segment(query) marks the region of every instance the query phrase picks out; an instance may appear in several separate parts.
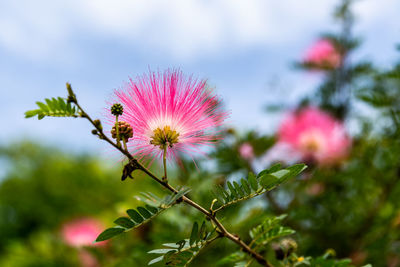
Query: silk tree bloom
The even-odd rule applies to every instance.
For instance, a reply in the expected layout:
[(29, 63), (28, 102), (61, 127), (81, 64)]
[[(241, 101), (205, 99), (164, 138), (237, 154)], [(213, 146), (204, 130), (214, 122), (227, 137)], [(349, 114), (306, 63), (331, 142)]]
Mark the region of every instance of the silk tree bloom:
[[(162, 158), (165, 151), (168, 159), (178, 160), (178, 156), (181, 152), (191, 155), (197, 152), (201, 153), (201, 146), (210, 145), (218, 139), (219, 128), (228, 114), (221, 110), (219, 99), (208, 89), (205, 80), (198, 80), (184, 75), (180, 70), (167, 70), (162, 73), (151, 72), (128, 82), (120, 89), (115, 91), (114, 101), (122, 104), (124, 108), (123, 114), (120, 116), (120, 120), (129, 123), (133, 130), (133, 137), (129, 139), (128, 147), (131, 153), (139, 159), (149, 159)], [(110, 122), (114, 124), (114, 118), (110, 116)]]
[(250, 160), (254, 158), (254, 152), (253, 148), (251, 144), (247, 142), (241, 144), (239, 148), (239, 153), (242, 158), (246, 160)]
[(106, 242), (93, 243), (97, 237), (103, 230), (102, 224), (98, 221), (94, 219), (90, 218), (81, 218), (65, 223), (62, 228), (61, 233), (64, 240), (68, 245), (75, 247), (89, 246), (98, 245), (104, 245)]
[(279, 129), (278, 134), (278, 143), (282, 143), (287, 144), (296, 151), (301, 153), (303, 160), (311, 159), (316, 161), (321, 164), (331, 164), (339, 161), (344, 158), (347, 154), (351, 144), (351, 141), (345, 130), (344, 125), (330, 115), (316, 108), (308, 107), (297, 112), (293, 112), (284, 120)]
[(341, 63), (342, 57), (338, 50), (330, 39), (321, 39), (312, 45), (307, 51), (304, 58), (303, 62), (315, 68), (328, 69), (334, 69), (338, 67)]

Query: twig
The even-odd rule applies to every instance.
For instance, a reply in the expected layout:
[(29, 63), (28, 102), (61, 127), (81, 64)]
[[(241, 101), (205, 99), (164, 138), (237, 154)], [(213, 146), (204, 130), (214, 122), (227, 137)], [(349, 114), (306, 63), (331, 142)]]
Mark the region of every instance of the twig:
[[(218, 219), (215, 217), (215, 213), (210, 212), (186, 196), (182, 196), (182, 201), (188, 204), (201, 212), (213, 222), (218, 228), (221, 235), (229, 239), (235, 243), (240, 246), (243, 251), (252, 257), (260, 264), (268, 267), (272, 267), (264, 258), (264, 257), (255, 251), (250, 248), (246, 243), (242, 241), (238, 235), (228, 232)], [(170, 191), (175, 193), (179, 192), (175, 188), (170, 185), (165, 181), (159, 178), (155, 175), (148, 169), (136, 160), (129, 152), (126, 148), (122, 148), (115, 143), (106, 136), (100, 126), (95, 124), (93, 120), (90, 117), (83, 109), (79, 104), (76, 98), (72, 102), (80, 109), (82, 117), (88, 119), (93, 126), (95, 127), (99, 134), (100, 138), (104, 140), (110, 144), (118, 150), (123, 154), (131, 161), (142, 171), (148, 175), (151, 178)]]

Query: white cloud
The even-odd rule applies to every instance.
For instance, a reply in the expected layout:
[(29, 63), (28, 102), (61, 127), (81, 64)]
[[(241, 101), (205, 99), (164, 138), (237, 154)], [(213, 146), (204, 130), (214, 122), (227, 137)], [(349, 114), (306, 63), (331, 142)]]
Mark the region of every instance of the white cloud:
[[(314, 0), (303, 1), (291, 0), (281, 1), (267, 0), (225, 0), (215, 1), (193, 0), (148, 0), (144, 1), (122, 0), (107, 1), (107, 0), (34, 1), (26, 0), (25, 2), (9, 0), (0, 3), (0, 45), (13, 52), (37, 60), (54, 60), (55, 54), (58, 58), (61, 50), (68, 59), (77, 52), (75, 41), (81, 36), (88, 35), (92, 38), (107, 39), (149, 49), (153, 49), (174, 57), (189, 59), (201, 57), (206, 53), (217, 54), (232, 49), (244, 49), (249, 46), (257, 46), (269, 44), (277, 45), (298, 40), (306, 33), (316, 29), (324, 22), (329, 22), (332, 8), (337, 1), (333, 0), (326, 1)], [(386, 12), (395, 4), (395, 0), (390, 0), (389, 4), (382, 5), (379, 0), (375, 0), (359, 6), (359, 13), (377, 19), (384, 17)], [(377, 7), (380, 12), (375, 12)]]
[(49, 2), (42, 6), (38, 3), (34, 1), (26, 1), (22, 4), (16, 1), (4, 1), (0, 6), (0, 43), (9, 50), (16, 53), (21, 53), (29, 58), (38, 59), (54, 49), (62, 49), (68, 36), (70, 35), (68, 21), (64, 19), (67, 14), (60, 16), (64, 10), (61, 6), (53, 2)]

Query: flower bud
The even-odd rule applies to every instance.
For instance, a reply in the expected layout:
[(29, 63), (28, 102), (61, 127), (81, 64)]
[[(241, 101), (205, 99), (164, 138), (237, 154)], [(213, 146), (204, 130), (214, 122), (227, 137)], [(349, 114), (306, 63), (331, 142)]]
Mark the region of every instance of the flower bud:
[[(120, 138), (125, 140), (125, 142), (128, 142), (129, 138), (132, 138), (133, 136), (133, 130), (129, 123), (128, 123), (124, 121), (120, 121), (118, 122), (119, 130), (118, 128)], [(116, 139), (117, 137), (117, 135), (116, 126), (114, 125), (111, 131), (112, 137), (112, 138)]]
[(68, 95), (67, 102), (70, 103), (76, 103), (77, 101), (76, 102), (76, 97), (72, 89), (71, 84), (67, 82), (66, 84), (67, 92), (68, 90)]
[(116, 103), (112, 105), (111, 109), (111, 113), (115, 116), (119, 116), (123, 114), (123, 107), (120, 103)]
[(102, 128), (101, 121), (98, 119), (97, 119), (93, 121), (94, 125), (101, 130), (102, 130)]

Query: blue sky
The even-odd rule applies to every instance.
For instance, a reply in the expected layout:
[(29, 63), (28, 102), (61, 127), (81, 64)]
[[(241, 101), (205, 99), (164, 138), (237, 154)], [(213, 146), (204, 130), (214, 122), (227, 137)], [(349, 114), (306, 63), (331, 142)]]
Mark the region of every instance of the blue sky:
[[(41, 0), (33, 1), (1, 0), (0, 5), (0, 69), (1, 143), (27, 138), (58, 145), (64, 149), (79, 150), (103, 150), (105, 146), (90, 134), (91, 127), (83, 120), (73, 119), (24, 120), (23, 111), (35, 108), (35, 101), (48, 97), (65, 95), (65, 81), (71, 82), (81, 102), (94, 117), (100, 115), (105, 102), (111, 93), (130, 77), (141, 74), (150, 68), (154, 70), (177, 67), (200, 78), (206, 78), (224, 100), (232, 115), (228, 123), (241, 129), (255, 129), (272, 132), (280, 117), (264, 114), (264, 105), (280, 99), (290, 104), (300, 96), (312, 91), (319, 79), (317, 75), (296, 71), (291, 68), (291, 64), (302, 55), (309, 45), (324, 31), (337, 30), (332, 21), (331, 14), (337, 1), (327, 0), (281, 0), (235, 0), (213, 1), (171, 0), (121, 1), (86, 0), (52, 1)], [(363, 37), (364, 43), (355, 56), (374, 60), (382, 66), (388, 66), (395, 61), (394, 45), (400, 41), (400, 21), (398, 17), (400, 2), (395, 0), (360, 0), (353, 6), (358, 20), (354, 32)]]

